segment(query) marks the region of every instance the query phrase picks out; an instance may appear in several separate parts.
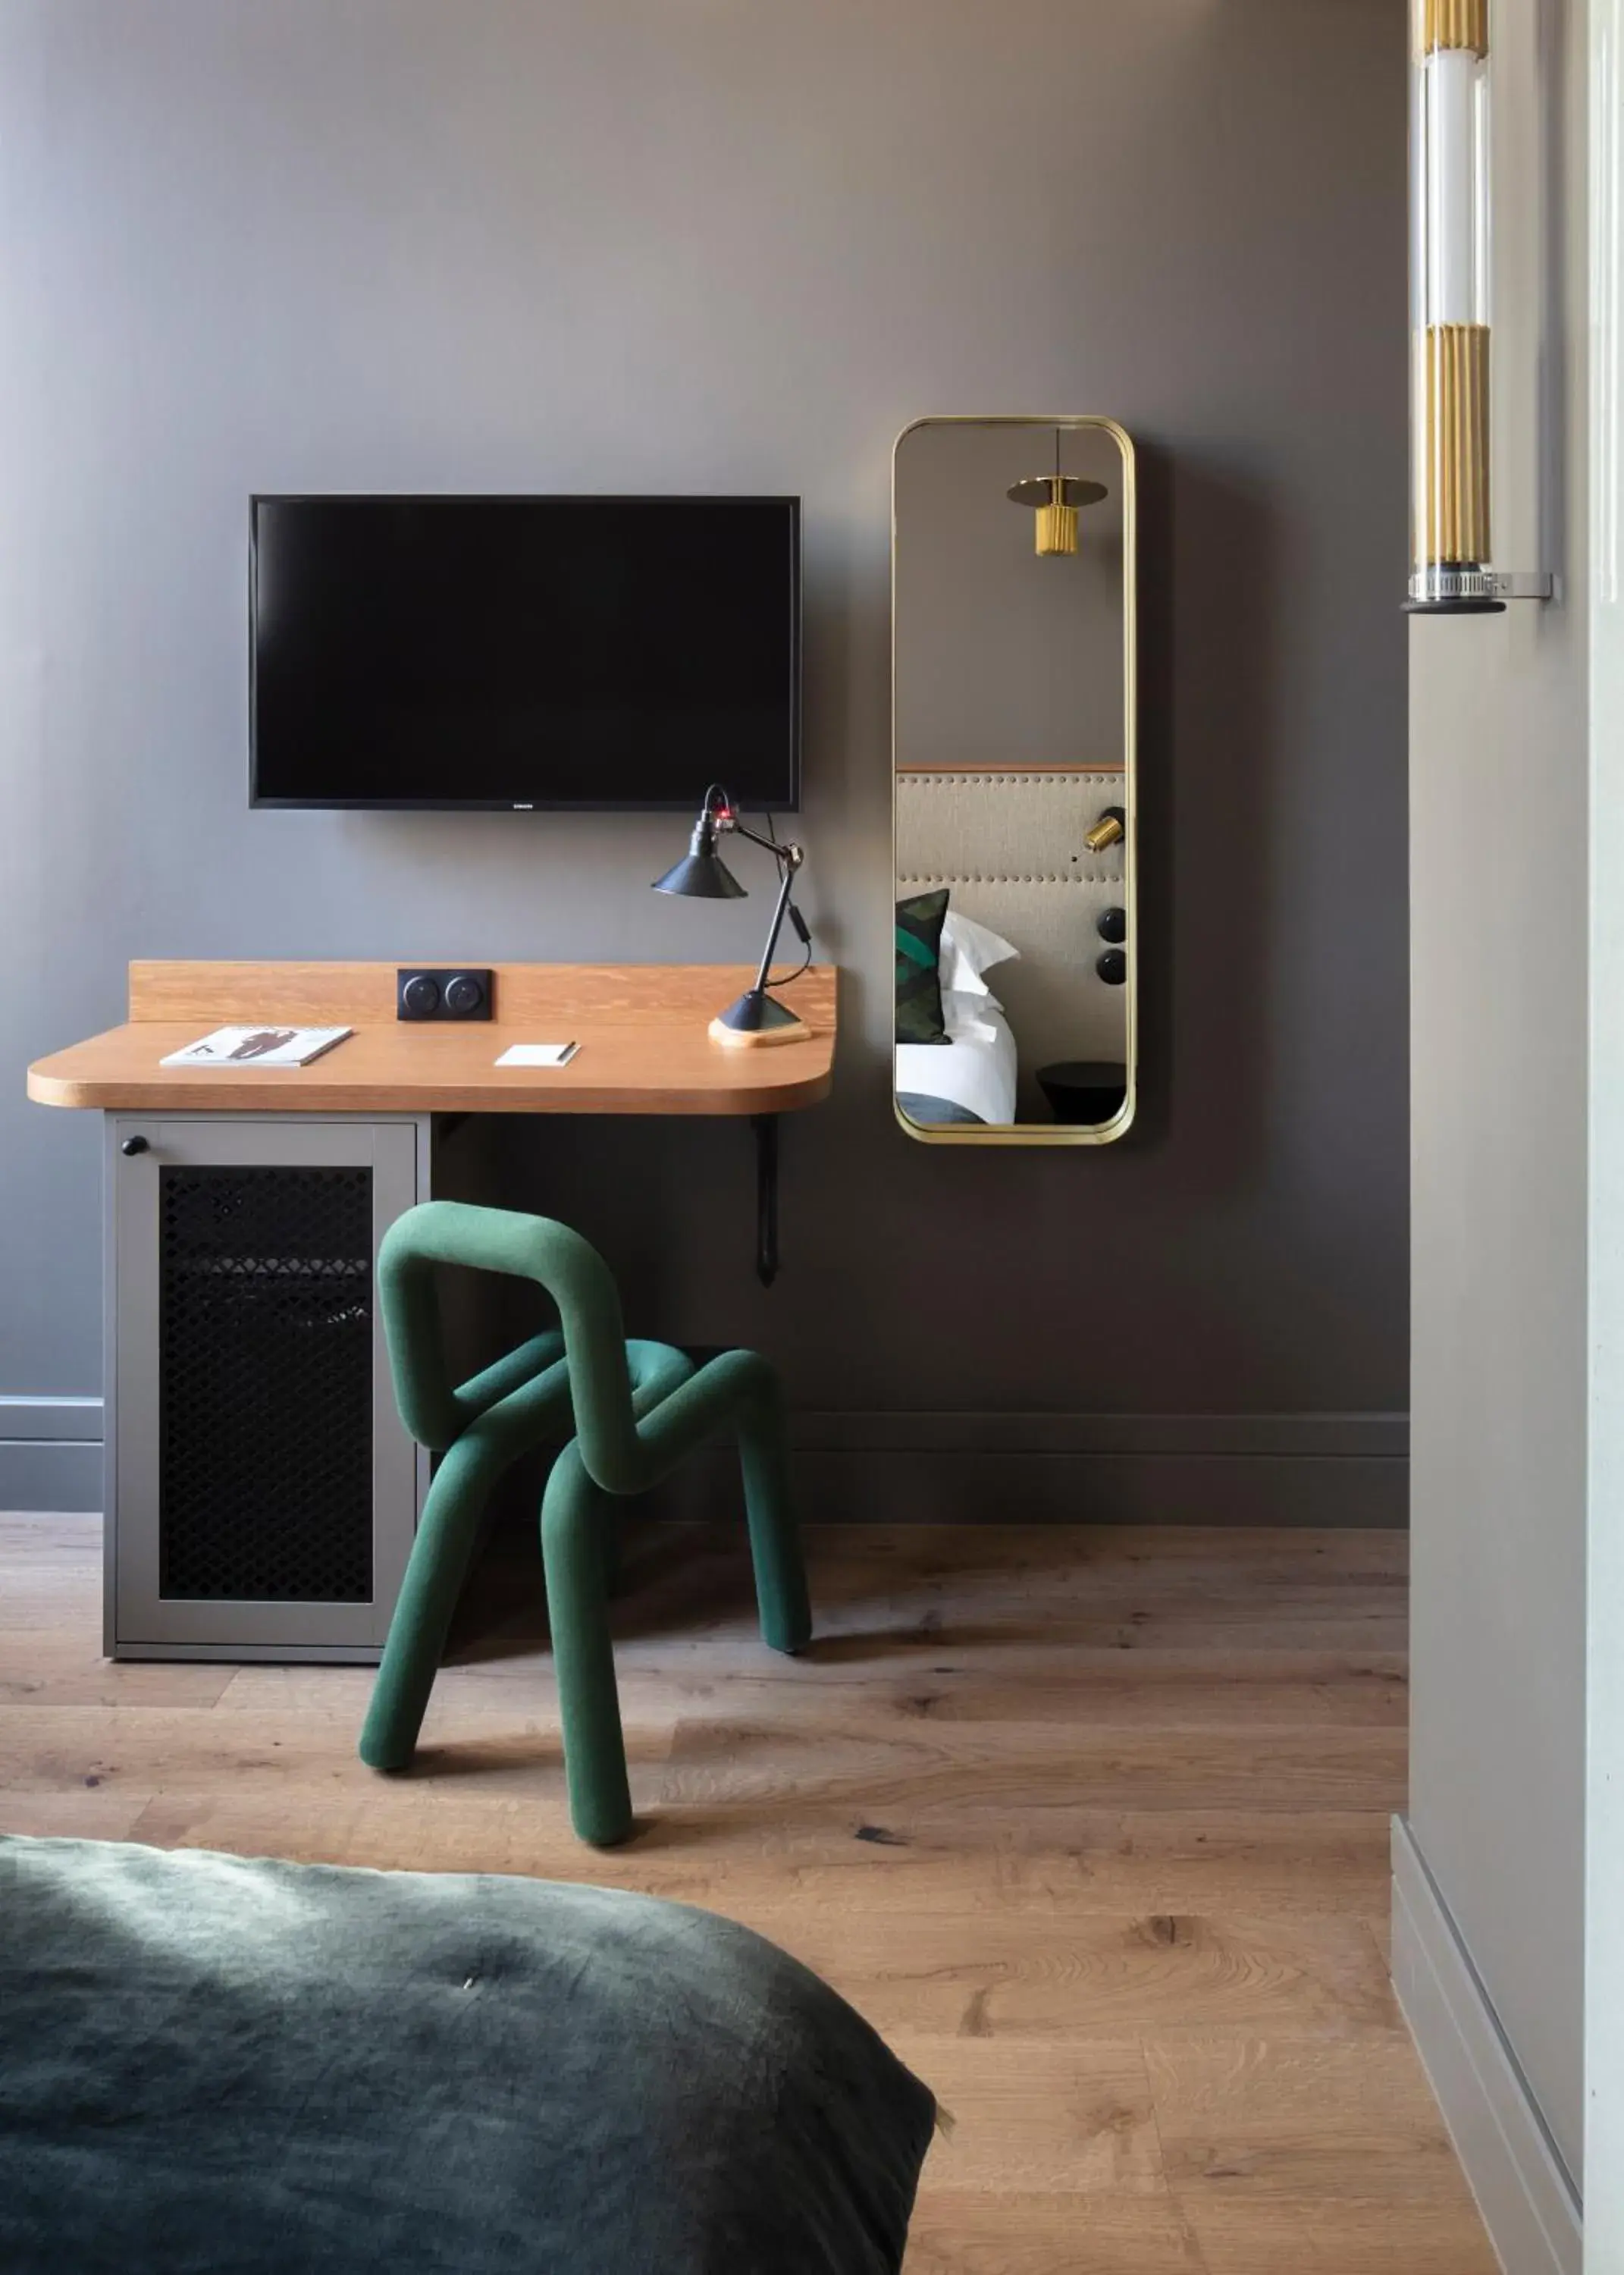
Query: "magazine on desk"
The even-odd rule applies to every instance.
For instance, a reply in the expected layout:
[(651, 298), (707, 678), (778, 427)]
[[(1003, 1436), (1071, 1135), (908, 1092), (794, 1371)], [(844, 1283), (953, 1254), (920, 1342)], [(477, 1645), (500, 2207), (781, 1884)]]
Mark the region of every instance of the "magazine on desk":
[(242, 1066), (299, 1068), (308, 1064), (354, 1033), (351, 1027), (299, 1027), (263, 1024), (226, 1026), (161, 1059), (162, 1067)]

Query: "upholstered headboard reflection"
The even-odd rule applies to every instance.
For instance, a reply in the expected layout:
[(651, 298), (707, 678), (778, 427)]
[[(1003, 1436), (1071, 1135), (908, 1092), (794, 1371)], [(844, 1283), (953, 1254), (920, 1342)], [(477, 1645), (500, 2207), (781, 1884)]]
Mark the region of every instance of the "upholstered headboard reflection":
[(952, 906), (998, 931), (1021, 950), (1021, 958), (988, 973), (988, 982), (1008, 1014), (1019, 1051), (1021, 1112), (1041, 1116), (1045, 1107), (1033, 1078), (1039, 1065), (1066, 1059), (1121, 1061), (1125, 1054), (1125, 990), (1102, 981), (1094, 967), (1105, 944), (1096, 927), (1105, 909), (1123, 906), (1125, 889), (1121, 844), (1095, 854), (1083, 841), (1106, 808), (1122, 803), (1123, 778), (1119, 771), (900, 772), (896, 778), (897, 896), (946, 885)]

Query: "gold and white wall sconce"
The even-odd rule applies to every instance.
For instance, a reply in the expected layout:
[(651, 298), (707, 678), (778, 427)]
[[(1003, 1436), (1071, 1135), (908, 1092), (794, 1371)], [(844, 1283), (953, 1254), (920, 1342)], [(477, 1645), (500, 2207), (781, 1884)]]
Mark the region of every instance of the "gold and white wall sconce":
[(1408, 607), (1416, 613), (1499, 613), (1509, 599), (1549, 600), (1553, 587), (1550, 573), (1504, 571), (1495, 565), (1491, 513), (1492, 467), (1495, 457), (1491, 384), (1491, 0), (1411, 0), (1412, 567)]

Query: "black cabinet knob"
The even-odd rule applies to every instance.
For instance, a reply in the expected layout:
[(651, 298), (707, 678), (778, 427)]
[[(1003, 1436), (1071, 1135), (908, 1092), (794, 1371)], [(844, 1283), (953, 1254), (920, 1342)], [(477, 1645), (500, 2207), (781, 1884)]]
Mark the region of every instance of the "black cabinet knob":
[(1097, 923), (1098, 934), (1106, 941), (1115, 944), (1122, 942), (1127, 937), (1127, 921), (1125, 911), (1119, 907), (1108, 907), (1101, 912)]
[(149, 1142), (144, 1136), (133, 1135), (123, 1141), (120, 1149), (125, 1157), (134, 1158), (145, 1153), (149, 1150)]
[(1128, 971), (1128, 960), (1124, 952), (1119, 949), (1107, 949), (1098, 957), (1095, 968), (1099, 978), (1108, 986), (1120, 986), (1125, 983)]

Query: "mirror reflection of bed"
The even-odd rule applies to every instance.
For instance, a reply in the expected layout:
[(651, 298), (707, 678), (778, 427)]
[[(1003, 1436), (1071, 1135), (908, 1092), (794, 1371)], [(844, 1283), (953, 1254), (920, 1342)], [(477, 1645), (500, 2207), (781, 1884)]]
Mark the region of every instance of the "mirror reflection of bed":
[[(895, 1081), (899, 1110), (922, 1128), (1054, 1122), (1106, 1123), (1121, 1108), (1125, 1085), (1125, 887), (1120, 846), (1093, 850), (1085, 841), (1122, 795), (1118, 775), (907, 774), (897, 784), (898, 999)], [(901, 945), (911, 934), (928, 951), (934, 921), (939, 1016), (927, 986), (910, 991), (910, 971), (926, 970), (918, 951)]]
[[(899, 972), (895, 1090), (898, 1107), (908, 1118), (925, 1127), (1009, 1125), (1016, 1119), (1018, 1049), (1001, 1001), (984, 975), (1019, 953), (995, 933), (948, 907), (948, 889), (938, 887), (898, 903), (899, 965), (923, 962), (899, 944), (905, 939), (928, 940), (937, 926), (937, 992), (933, 1009), (925, 989), (909, 990), (910, 972)], [(924, 1016), (912, 1017), (910, 1006), (925, 997)]]
[[(1126, 1127), (1131, 1055), (1130, 673), (1131, 485), (1128, 447), (1108, 421), (926, 420), (903, 433), (895, 455), (895, 791), (896, 939), (895, 1105), (905, 1127), (923, 1134)], [(1077, 501), (1069, 530), (1033, 514), (1032, 497)]]

